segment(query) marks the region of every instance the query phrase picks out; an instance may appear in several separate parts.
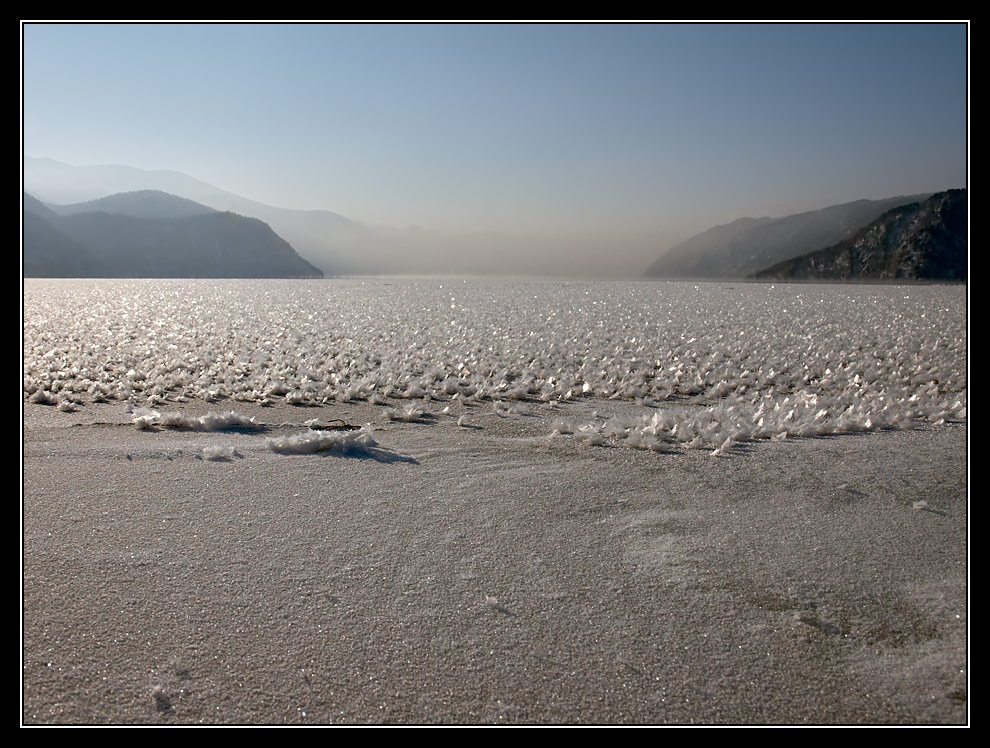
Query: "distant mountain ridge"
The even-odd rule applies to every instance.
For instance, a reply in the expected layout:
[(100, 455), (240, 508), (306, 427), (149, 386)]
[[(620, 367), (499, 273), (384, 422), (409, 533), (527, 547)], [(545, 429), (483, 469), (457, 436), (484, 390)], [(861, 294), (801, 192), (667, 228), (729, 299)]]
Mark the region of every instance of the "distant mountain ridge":
[(142, 218), (181, 218), (218, 212), (214, 209), (184, 198), (157, 190), (140, 190), (132, 192), (117, 193), (93, 200), (72, 204), (62, 205), (49, 203), (48, 207), (56, 214), (63, 216), (85, 213), (102, 212)]
[(101, 260), (97, 259), (82, 243), (61, 231), (52, 224), (60, 219), (52, 210), (30, 195), (24, 194), (23, 234), (23, 272), (25, 277), (105, 277), (109, 272)]
[(146, 170), (119, 165), (73, 166), (48, 158), (24, 157), (24, 189), (56, 203), (73, 204), (103, 198), (114, 193), (131, 193), (143, 191), (158, 191), (189, 200), (218, 211), (228, 211), (262, 220), (287, 241), (306, 259), (328, 273), (333, 273), (350, 270), (342, 255), (354, 256), (358, 263), (364, 253), (361, 248), (374, 236), (374, 232), (361, 224), (329, 211), (317, 210), (296, 210), (271, 206), (221, 189), (181, 172), (164, 170)]
[(25, 277), (123, 277), (296, 278), (322, 277), (321, 271), (300, 257), (293, 248), (264, 222), (228, 212), (219, 212), (167, 193), (148, 191), (137, 193), (121, 193), (84, 204), (49, 206), (25, 193), (23, 263)]
[(754, 274), (755, 278), (780, 280), (795, 279), (817, 279), (840, 280), (866, 279), (885, 280), (904, 279), (965, 281), (967, 276), (968, 223), (966, 189), (955, 189), (935, 194), (924, 200), (895, 208), (887, 212), (851, 237), (833, 246), (779, 263)]
[(706, 279), (717, 278), (744, 278), (777, 263), (830, 246), (844, 239), (892, 208), (924, 199), (929, 193), (921, 195), (892, 197), (884, 200), (860, 200), (779, 218), (743, 218), (728, 224), (716, 226), (668, 250), (650, 266), (645, 274), (650, 277)]

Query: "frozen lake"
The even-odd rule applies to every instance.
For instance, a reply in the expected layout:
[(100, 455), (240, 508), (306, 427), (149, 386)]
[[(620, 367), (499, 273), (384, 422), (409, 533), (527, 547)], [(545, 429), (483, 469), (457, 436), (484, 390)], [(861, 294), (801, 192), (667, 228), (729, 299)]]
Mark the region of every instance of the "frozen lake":
[[(547, 429), (597, 443), (610, 441), (653, 450), (673, 445), (713, 449), (743, 441), (901, 428), (966, 419), (966, 345), (965, 286), (875, 286), (456, 280), (452, 279), (356, 279), (319, 281), (107, 280), (29, 280), (25, 282), (25, 396), (69, 410), (93, 402), (118, 399), (158, 409), (189, 400), (317, 405), (364, 401), (401, 406), (391, 412), (398, 419), (437, 412), (445, 402), (490, 403), (509, 416), (538, 406), (547, 419)], [(552, 413), (558, 404), (577, 400), (626, 401), (643, 407), (642, 414), (577, 423)]]
[(368, 279), (318, 282), (26, 281), (23, 530), (23, 710), (29, 723), (893, 723), (962, 724), (968, 715), (966, 380), (965, 289), (960, 287), (795, 286)]

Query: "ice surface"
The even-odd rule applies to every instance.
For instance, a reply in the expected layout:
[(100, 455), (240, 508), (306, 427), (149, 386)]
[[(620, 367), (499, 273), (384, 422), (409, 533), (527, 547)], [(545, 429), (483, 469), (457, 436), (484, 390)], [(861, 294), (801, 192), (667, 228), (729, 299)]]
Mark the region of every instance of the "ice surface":
[[(548, 430), (593, 444), (607, 443), (660, 451), (675, 445), (732, 454), (733, 444), (748, 441), (903, 428), (967, 418), (965, 289), (957, 286), (838, 286), (749, 284), (512, 282), (431, 280), (265, 281), (98, 281), (29, 279), (25, 284), (24, 393), (31, 402), (82, 405), (116, 398), (155, 409), (135, 414), (135, 425), (194, 429), (251, 428), (250, 418), (238, 423), (233, 412), (194, 419), (164, 411), (168, 402), (229, 400), (263, 403), (278, 399), (299, 405), (406, 400), (491, 404), (497, 416), (536, 415), (519, 401), (541, 402), (550, 408), (576, 399), (624, 400), (643, 406), (641, 417), (578, 423), (540, 411)], [(385, 411), (391, 420), (422, 420), (423, 406), (412, 403)]]

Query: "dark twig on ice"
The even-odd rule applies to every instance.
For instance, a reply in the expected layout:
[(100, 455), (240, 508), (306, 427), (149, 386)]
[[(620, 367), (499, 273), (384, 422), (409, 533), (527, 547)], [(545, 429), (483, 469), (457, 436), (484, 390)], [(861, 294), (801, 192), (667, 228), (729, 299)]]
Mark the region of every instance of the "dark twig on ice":
[(334, 419), (324, 423), (318, 423), (315, 419), (311, 422), (307, 422), (307, 424), (311, 430), (357, 430), (361, 428), (360, 426), (348, 423), (340, 419)]

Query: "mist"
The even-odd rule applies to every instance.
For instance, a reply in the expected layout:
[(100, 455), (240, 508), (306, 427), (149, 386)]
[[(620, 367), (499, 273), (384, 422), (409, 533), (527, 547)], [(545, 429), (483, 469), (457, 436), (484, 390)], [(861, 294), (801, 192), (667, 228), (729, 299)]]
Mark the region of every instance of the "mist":
[(59, 205), (88, 201), (135, 190), (157, 190), (192, 200), (219, 211), (230, 211), (265, 221), (306, 259), (328, 275), (381, 274), (485, 274), (615, 278), (638, 277), (660, 252), (683, 236), (661, 231), (578, 230), (503, 230), (455, 231), (422, 227), (368, 226), (330, 211), (297, 210), (269, 205), (219, 188), (185, 173), (165, 170), (147, 170), (121, 165), (74, 166), (47, 158), (25, 158), (25, 189), (40, 200)]
[(381, 229), (362, 247), (356, 247), (354, 257), (354, 272), (383, 272), (375, 268), (391, 268), (390, 272), (409, 273), (503, 275), (536, 275), (556, 277), (631, 278), (640, 276), (661, 250), (673, 243), (670, 236), (658, 232), (638, 234), (601, 231), (580, 233), (563, 233), (494, 231), (463, 233), (434, 231), (416, 228), (404, 230)]

